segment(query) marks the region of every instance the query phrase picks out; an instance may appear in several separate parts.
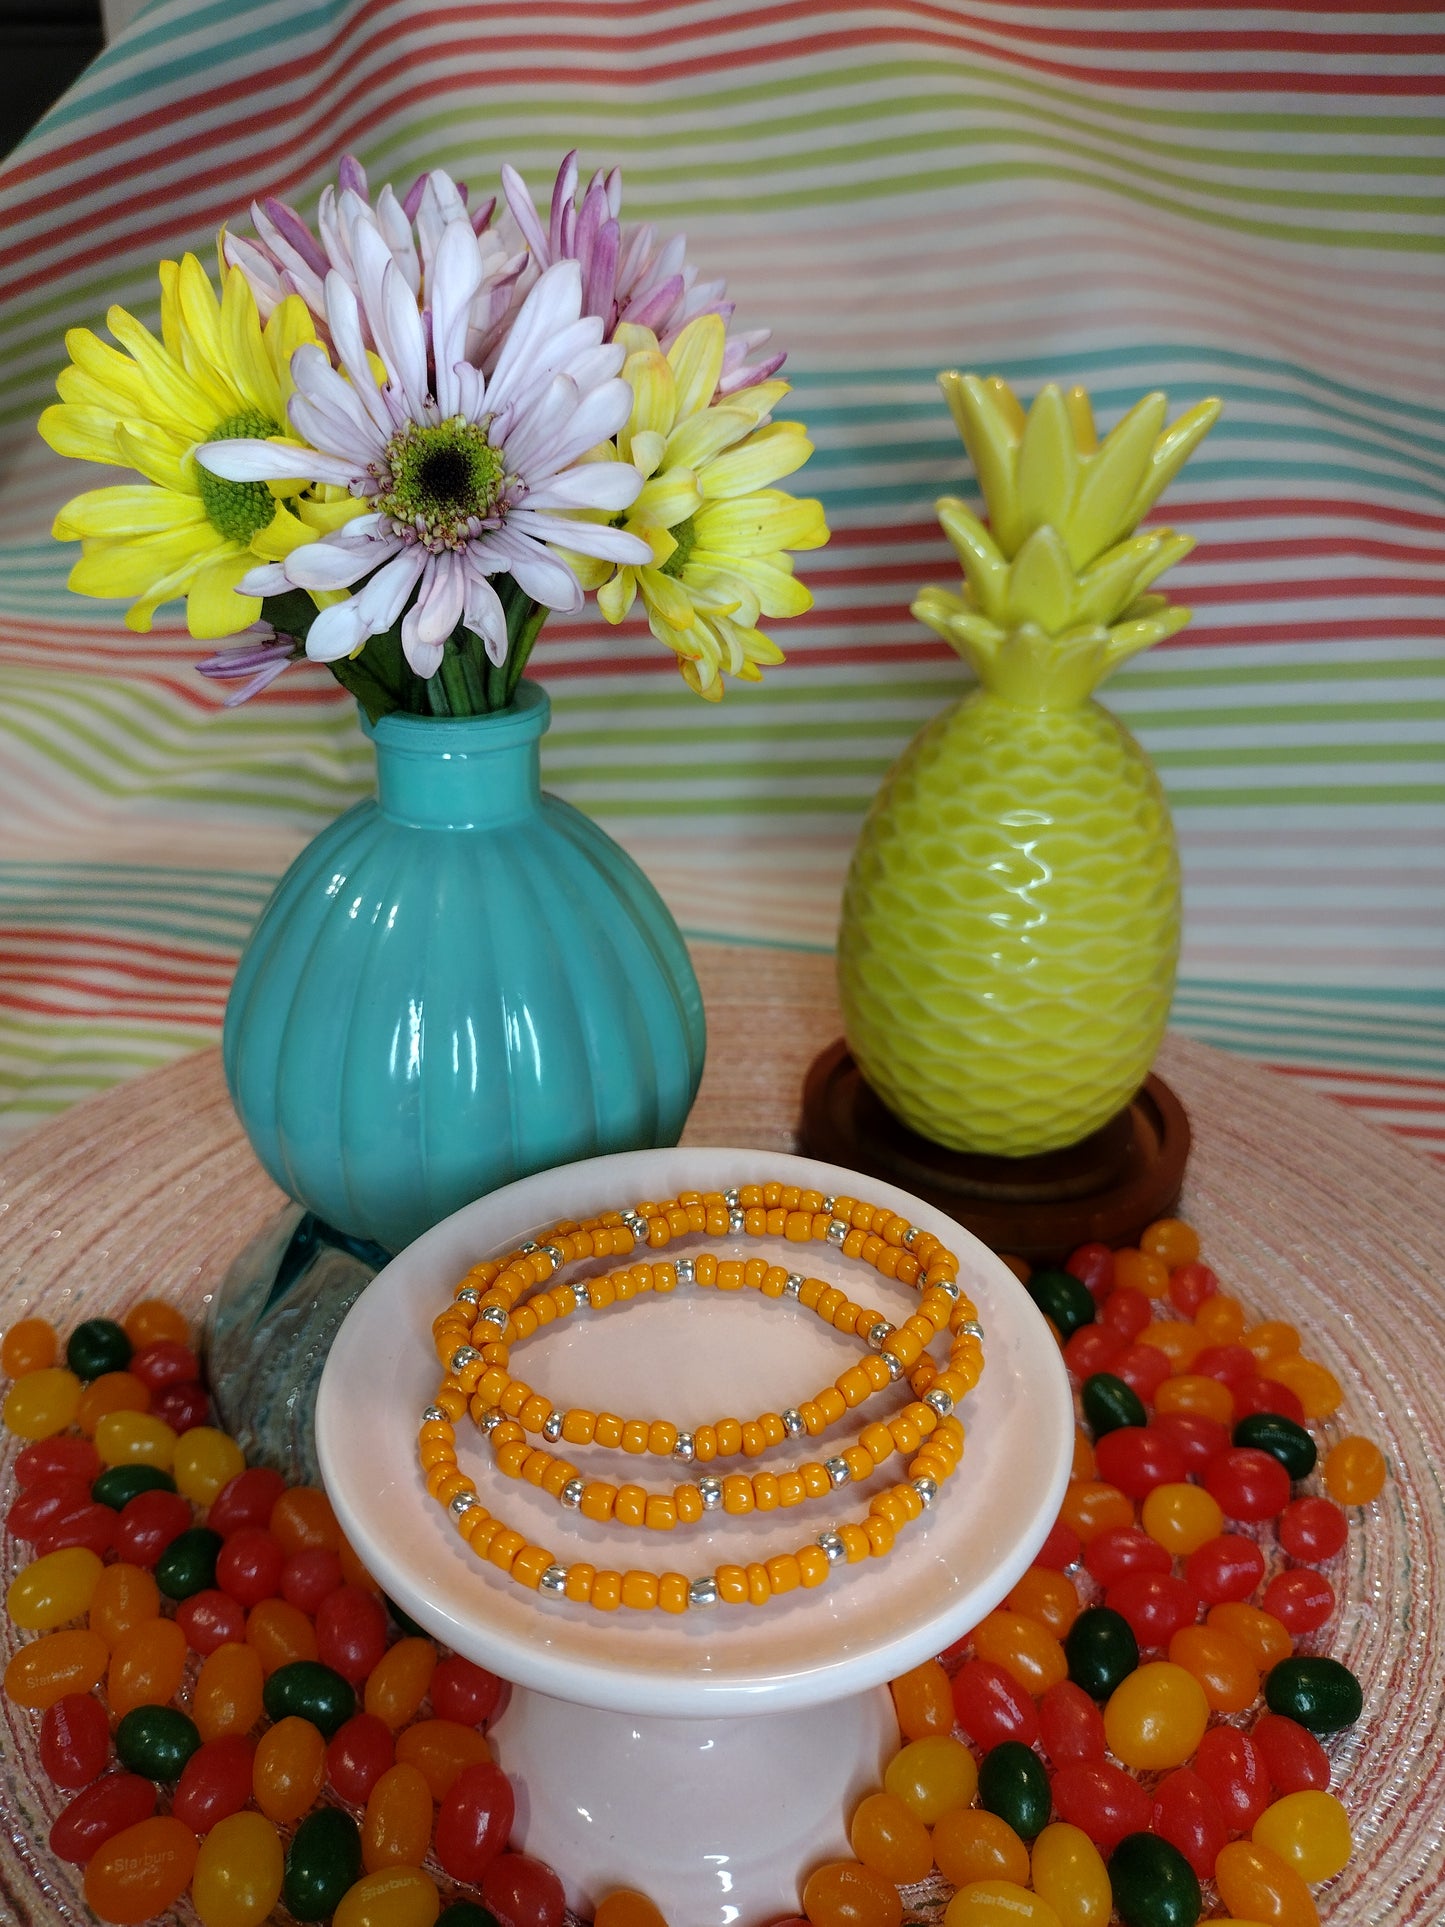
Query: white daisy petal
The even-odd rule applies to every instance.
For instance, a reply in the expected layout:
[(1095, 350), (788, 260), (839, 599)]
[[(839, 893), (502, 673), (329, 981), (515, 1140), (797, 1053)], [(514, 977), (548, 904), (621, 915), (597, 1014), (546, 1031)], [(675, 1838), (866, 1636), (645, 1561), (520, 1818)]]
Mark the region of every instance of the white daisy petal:
[(306, 479), (348, 486), (355, 467), (341, 458), (306, 448), (267, 441), (240, 438), (201, 444), (194, 452), (203, 467), (224, 479), (236, 481), (264, 481)]
[(306, 639), (306, 654), (310, 660), (330, 662), (351, 656), (373, 631), (368, 630), (358, 604), (359, 599), (354, 598), (346, 602), (334, 604), (319, 612), (312, 624)]
[(583, 599), (581, 588), (569, 567), (540, 544), (514, 528), (513, 520), (488, 544), (505, 557), (501, 566), (511, 573), (523, 592), (542, 605), (561, 613), (572, 613), (581, 608)]
[(530, 509), (588, 508), (618, 510), (630, 507), (639, 494), (642, 479), (631, 463), (600, 461), (579, 466), (550, 477), (540, 488), (528, 492), (525, 505)]
[(464, 621), (468, 629), (482, 638), (489, 658), (498, 667), (506, 661), (508, 642), (505, 613), (499, 598), (490, 581), (470, 556), (466, 567)]
[(471, 303), (481, 283), (483, 268), (481, 251), (468, 222), (452, 220), (440, 240), (429, 292), (431, 309), (437, 404), (444, 418), (455, 415), (460, 408), (460, 394), (455, 365), (463, 360)]
[(508, 514), (506, 528), (542, 541), (553, 542), (578, 552), (633, 565), (646, 563), (652, 560), (652, 550), (645, 540), (624, 530), (597, 523), (533, 513), (525, 509), (517, 509)]
[(549, 474), (569, 465), (580, 455), (608, 440), (622, 427), (631, 412), (633, 396), (629, 383), (618, 379), (605, 382), (586, 396), (565, 427), (534, 457), (533, 473)]
[(286, 577), (284, 568), (280, 563), (259, 565), (248, 572), (238, 585), (239, 592), (245, 595), (262, 597), (287, 593), (293, 586)]
[[(384, 441), (392, 431), (392, 420), (382, 400), (365, 349), (359, 308), (354, 293), (341, 275), (333, 272), (327, 279), (326, 308), (328, 324), (338, 357), (350, 380), (350, 390)], [(303, 349), (293, 359), (293, 377), (310, 390), (320, 378), (308, 361), (304, 369), (297, 367)]]
[(391, 550), (384, 542), (373, 543), (365, 550), (344, 548), (328, 539), (300, 546), (286, 557), (284, 565), (287, 580), (292, 586), (318, 590), (335, 590), (349, 587), (381, 562)]
[(355, 608), (365, 624), (365, 632), (369, 635), (383, 634), (395, 624), (425, 567), (428, 555), (415, 544), (398, 553), (369, 579), (346, 606)]
[(490, 385), (493, 404), (499, 407), (520, 375), (526, 376), (534, 368), (538, 346), (579, 319), (581, 302), (581, 277), (578, 263), (567, 260), (547, 269), (533, 286), (516, 317), (493, 372)]

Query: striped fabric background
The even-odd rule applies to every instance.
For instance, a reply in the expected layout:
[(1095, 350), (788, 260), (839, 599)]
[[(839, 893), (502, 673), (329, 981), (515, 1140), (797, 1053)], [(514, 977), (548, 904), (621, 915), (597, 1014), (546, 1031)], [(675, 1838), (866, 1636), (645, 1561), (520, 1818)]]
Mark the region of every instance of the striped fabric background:
[(547, 7), (403, 0), (155, 0), (0, 172), (0, 1128), (13, 1133), (93, 1090), (215, 1037), (236, 953), (274, 878), (303, 840), (367, 787), (369, 758), (346, 701), (321, 669), (296, 671), (249, 709), (223, 713), (175, 616), (134, 639), (113, 607), (70, 597), (48, 520), (86, 473), (49, 455), (32, 433), (75, 322), (99, 327), (110, 300), (155, 318), (155, 259), (212, 244), (262, 189), (311, 205), (342, 150), (357, 151), (380, 182), (440, 163), (487, 191), (507, 157), (542, 191), (564, 149), (625, 168), (625, 215), (685, 229), (704, 273), (726, 273), (744, 324), (774, 326), (818, 451), (802, 479), (824, 498), (836, 536), (807, 566), (818, 608), (780, 631), (790, 664), (714, 711), (691, 699), (645, 631), (584, 619), (550, 625), (534, 665), (557, 702), (546, 780), (603, 821), (647, 865), (689, 933), (827, 948), (860, 812), (911, 732), (964, 687), (961, 667), (906, 611), (916, 587), (954, 574), (930, 504), (971, 484), (933, 373), (948, 364), (1004, 374), (1029, 393), (1047, 379), (1087, 382), (1109, 422), (1146, 388), (1225, 397), (1227, 415), (1166, 500), (1167, 518), (1200, 540), (1168, 585), (1197, 612), (1190, 630), (1114, 678), (1103, 694), (1154, 754), (1172, 798), (1187, 865), (1187, 937), (1175, 1023), (1190, 1034), (1278, 1065), (1445, 1157), (1445, 322), (1445, 40), (1438, 12), (1312, 4), (1253, 10), (816, 0), (548, 0)]

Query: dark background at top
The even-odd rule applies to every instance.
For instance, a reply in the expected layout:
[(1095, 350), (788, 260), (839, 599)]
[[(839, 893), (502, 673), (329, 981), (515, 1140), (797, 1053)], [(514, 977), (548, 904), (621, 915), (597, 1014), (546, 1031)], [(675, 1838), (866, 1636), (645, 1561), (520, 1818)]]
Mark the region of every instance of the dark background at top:
[(101, 50), (103, 43), (99, 0), (0, 0), (0, 156), (8, 153)]

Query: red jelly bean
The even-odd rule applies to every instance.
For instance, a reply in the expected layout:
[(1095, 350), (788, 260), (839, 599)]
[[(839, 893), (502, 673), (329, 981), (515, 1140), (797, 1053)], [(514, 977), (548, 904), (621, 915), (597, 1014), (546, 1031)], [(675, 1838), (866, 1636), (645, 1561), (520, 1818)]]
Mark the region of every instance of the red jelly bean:
[(254, 1467), (241, 1472), (222, 1488), (210, 1506), (206, 1521), (210, 1528), (225, 1537), (244, 1526), (266, 1526), (276, 1502), (286, 1490), (285, 1480), (270, 1468)]
[(1332, 1557), (1344, 1547), (1348, 1537), (1348, 1522), (1344, 1511), (1328, 1499), (1311, 1495), (1295, 1499), (1285, 1506), (1276, 1528), (1280, 1544), (1291, 1557), (1303, 1561), (1321, 1561)]
[(1155, 1789), (1149, 1830), (1179, 1850), (1201, 1882), (1212, 1878), (1216, 1857), (1229, 1840), (1224, 1815), (1216, 1794), (1198, 1774), (1183, 1767), (1167, 1774)]
[(1274, 1517), (1289, 1503), (1291, 1485), (1288, 1472), (1278, 1459), (1263, 1451), (1248, 1447), (1234, 1447), (1209, 1463), (1204, 1475), (1205, 1486), (1230, 1520), (1255, 1523)]
[(1195, 1475), (1202, 1473), (1211, 1461), (1230, 1448), (1230, 1430), (1221, 1422), (1201, 1415), (1182, 1413), (1154, 1414), (1149, 1421), (1149, 1429), (1170, 1439), (1183, 1455), (1187, 1471)]
[(1095, 1458), (1099, 1478), (1117, 1486), (1132, 1498), (1142, 1499), (1158, 1485), (1182, 1482), (1187, 1474), (1184, 1459), (1177, 1445), (1165, 1435), (1148, 1428), (1129, 1426), (1109, 1431), (1095, 1443)]
[(505, 1683), (494, 1675), (460, 1656), (449, 1656), (437, 1665), (431, 1677), (430, 1694), (433, 1710), (438, 1717), (455, 1721), (463, 1725), (482, 1727), (494, 1716)]
[(1061, 1571), (1079, 1561), (1082, 1549), (1080, 1540), (1072, 1528), (1062, 1518), (1056, 1519), (1047, 1537), (1035, 1555), (1034, 1565)]
[(1090, 1242), (1077, 1247), (1065, 1262), (1064, 1269), (1077, 1278), (1097, 1297), (1113, 1290), (1115, 1268), (1114, 1254), (1108, 1245), (1100, 1242)]
[(118, 1544), (118, 1514), (110, 1507), (93, 1501), (87, 1496), (84, 1502), (70, 1502), (36, 1530), (32, 1542), (37, 1553), (42, 1556), (56, 1551), (79, 1548), (91, 1551), (102, 1558)]
[(1076, 1329), (1065, 1344), (1064, 1355), (1066, 1366), (1080, 1381), (1098, 1372), (1108, 1370), (1113, 1361), (1124, 1348), (1125, 1340), (1117, 1330), (1095, 1321)]
[(1152, 1802), (1138, 1781), (1121, 1768), (1103, 1760), (1065, 1764), (1056, 1771), (1052, 1783), (1053, 1805), (1060, 1819), (1083, 1830), (1101, 1851), (1108, 1854), (1126, 1835), (1148, 1830)]
[(1041, 1745), (1055, 1769), (1070, 1764), (1103, 1760), (1107, 1750), (1106, 1733), (1100, 1708), (1089, 1694), (1071, 1680), (1063, 1680), (1048, 1688), (1037, 1703)]
[(1153, 1319), (1153, 1309), (1151, 1301), (1146, 1294), (1132, 1287), (1121, 1287), (1109, 1293), (1100, 1306), (1099, 1317), (1104, 1324), (1122, 1335), (1127, 1342), (1137, 1338)]
[(51, 1828), (48, 1845), (57, 1858), (83, 1866), (105, 1841), (154, 1814), (157, 1802), (156, 1784), (135, 1774), (112, 1773), (94, 1782), (74, 1797), (61, 1811)]
[(1103, 1604), (1125, 1618), (1141, 1647), (1158, 1648), (1166, 1646), (1174, 1633), (1196, 1621), (1202, 1601), (1196, 1590), (1186, 1582), (1170, 1573), (1152, 1572), (1135, 1572), (1126, 1575), (1107, 1590)]
[(255, 1743), (248, 1735), (231, 1735), (202, 1744), (188, 1759), (173, 1797), (172, 1808), (175, 1817), (197, 1834), (205, 1834), (220, 1821), (244, 1809), (252, 1795)]
[(280, 1593), (280, 1583), (285, 1556), (279, 1543), (265, 1527), (245, 1526), (237, 1529), (226, 1538), (217, 1556), (216, 1579), (218, 1588), (248, 1608)]
[(513, 1791), (505, 1773), (491, 1761), (464, 1768), (440, 1803), (435, 1823), (434, 1842), (437, 1857), (445, 1871), (458, 1881), (475, 1884), (505, 1846), (513, 1825), (515, 1806)]
[(1272, 1712), (1265, 1712), (1257, 1719), (1251, 1735), (1263, 1760), (1274, 1793), (1279, 1796), (1301, 1791), (1329, 1789), (1330, 1762), (1318, 1739), (1295, 1721)]
[(313, 1617), (325, 1599), (344, 1583), (340, 1555), (331, 1549), (315, 1547), (302, 1549), (286, 1558), (281, 1570), (279, 1582), (280, 1596)]
[(1170, 1554), (1160, 1543), (1136, 1527), (1121, 1527), (1096, 1535), (1084, 1550), (1084, 1562), (1089, 1573), (1101, 1586), (1108, 1587), (1130, 1572), (1169, 1572), (1173, 1566)]
[(1160, 1348), (1142, 1343), (1129, 1344), (1111, 1365), (1112, 1374), (1121, 1379), (1146, 1403), (1152, 1402), (1163, 1382), (1173, 1374), (1170, 1360)]
[(83, 1482), (88, 1487), (102, 1470), (102, 1463), (91, 1439), (60, 1433), (49, 1438), (34, 1441), (23, 1448), (17, 1456), (13, 1467), (17, 1484), (25, 1490), (43, 1481), (59, 1478), (68, 1478)]
[(518, 1852), (507, 1852), (500, 1855), (484, 1870), (480, 1884), (482, 1905), (494, 1914), (503, 1927), (561, 1927), (565, 1910), (565, 1896), (562, 1882), (550, 1866), (532, 1856)]
[(1207, 1298), (1218, 1292), (1218, 1278), (1210, 1267), (1198, 1261), (1191, 1261), (1175, 1268), (1169, 1275), (1168, 1295), (1173, 1305), (1184, 1317), (1192, 1319)]
[(376, 1715), (362, 1712), (355, 1715), (341, 1726), (331, 1740), (327, 1754), (327, 1770), (330, 1783), (342, 1799), (355, 1806), (364, 1806), (374, 1786), (395, 1763), (395, 1738), (390, 1728)]
[(1267, 1585), (1261, 1603), (1265, 1611), (1273, 1615), (1294, 1635), (1316, 1630), (1327, 1623), (1335, 1609), (1336, 1600), (1333, 1587), (1323, 1575), (1305, 1567), (1277, 1573)]
[(45, 1709), (41, 1723), (39, 1750), (42, 1767), (54, 1785), (72, 1792), (89, 1785), (101, 1775), (110, 1754), (110, 1731), (105, 1709), (92, 1693), (65, 1695)]
[(1221, 1534), (1205, 1542), (1188, 1555), (1184, 1567), (1184, 1577), (1208, 1605), (1241, 1601), (1250, 1597), (1263, 1577), (1265, 1562), (1262, 1551), (1255, 1542), (1235, 1534)]
[(985, 1751), (1004, 1741), (1017, 1741), (1029, 1747), (1039, 1736), (1039, 1716), (1032, 1697), (1003, 1667), (991, 1661), (975, 1658), (967, 1660), (951, 1680), (952, 1694), (957, 1724)]
[(151, 1413), (168, 1425), (179, 1435), (208, 1422), (210, 1414), (209, 1398), (203, 1386), (194, 1382), (185, 1382), (166, 1386), (152, 1396)]
[(1234, 1396), (1236, 1420), (1261, 1413), (1270, 1413), (1289, 1418), (1300, 1425), (1304, 1423), (1303, 1405), (1294, 1392), (1287, 1387), (1274, 1381), (1256, 1377), (1246, 1379), (1231, 1388)]
[(245, 1641), (246, 1611), (236, 1599), (216, 1589), (207, 1589), (191, 1595), (179, 1602), (175, 1616), (191, 1649), (205, 1657), (227, 1643)]
[(38, 1535), (54, 1520), (91, 1503), (89, 1482), (70, 1474), (57, 1474), (38, 1479), (23, 1489), (11, 1504), (6, 1517), (6, 1530), (22, 1542), (33, 1544)]
[(133, 1353), (126, 1369), (154, 1392), (174, 1383), (199, 1381), (201, 1374), (199, 1360), (190, 1346), (173, 1340), (159, 1340)]
[(179, 1493), (156, 1490), (141, 1493), (129, 1501), (117, 1518), (116, 1547), (120, 1560), (152, 1570), (168, 1546), (193, 1524), (190, 1504)]
[(1190, 1367), (1194, 1374), (1213, 1378), (1230, 1387), (1251, 1380), (1256, 1376), (1257, 1362), (1251, 1352), (1239, 1344), (1228, 1343), (1205, 1347), (1197, 1354)]
[(387, 1624), (385, 1609), (374, 1595), (352, 1586), (343, 1586), (326, 1596), (316, 1614), (317, 1658), (354, 1685), (361, 1684), (381, 1658), (386, 1646)]
[(1261, 1751), (1250, 1736), (1224, 1724), (1207, 1729), (1195, 1754), (1194, 1769), (1218, 1800), (1227, 1828), (1238, 1833), (1248, 1832), (1270, 1801), (1270, 1783)]

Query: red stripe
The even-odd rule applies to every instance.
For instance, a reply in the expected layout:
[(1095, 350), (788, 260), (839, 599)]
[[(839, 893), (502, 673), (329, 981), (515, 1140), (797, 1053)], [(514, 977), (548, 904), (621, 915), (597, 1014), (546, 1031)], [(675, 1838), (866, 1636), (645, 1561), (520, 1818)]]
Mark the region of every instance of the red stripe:
[(1336, 1101), (1352, 1108), (1441, 1114), (1441, 1128), (1445, 1130), (1445, 1089), (1437, 1099), (1406, 1099), (1336, 1091), (1323, 1091)]
[[(163, 944), (79, 929), (68, 925), (36, 927), (34, 934), (52, 949), (76, 948), (113, 951), (117, 956), (169, 960), (175, 964), (189, 964), (215, 977), (219, 971), (229, 977), (237, 954), (233, 946), (218, 946), (214, 951), (203, 951), (180, 944)], [(35, 956), (15, 942), (0, 941), (0, 962), (34, 963)], [(8, 939), (23, 939), (26, 932), (13, 922), (5, 934)], [(135, 964), (130, 967), (142, 975), (147, 974), (143, 965)], [(173, 973), (175, 982), (192, 981)]]
[(1383, 1073), (1358, 1070), (1312, 1069), (1284, 1064), (1277, 1064), (1271, 1067), (1285, 1075), (1305, 1077), (1323, 1077), (1352, 1082), (1388, 1082), (1410, 1088), (1445, 1091), (1445, 1081), (1414, 1076), (1404, 1076), (1389, 1072)]
[(225, 999), (184, 998), (172, 1001), (141, 995), (129, 1000), (117, 991), (107, 1000), (92, 999), (83, 1006), (50, 1002), (42, 998), (15, 996), (0, 990), (0, 1009), (9, 1009), (41, 1016), (81, 1020), (111, 1011), (131, 1021), (148, 1016), (155, 1022), (205, 1022), (209, 1025), (219, 1023), (224, 1015)]

